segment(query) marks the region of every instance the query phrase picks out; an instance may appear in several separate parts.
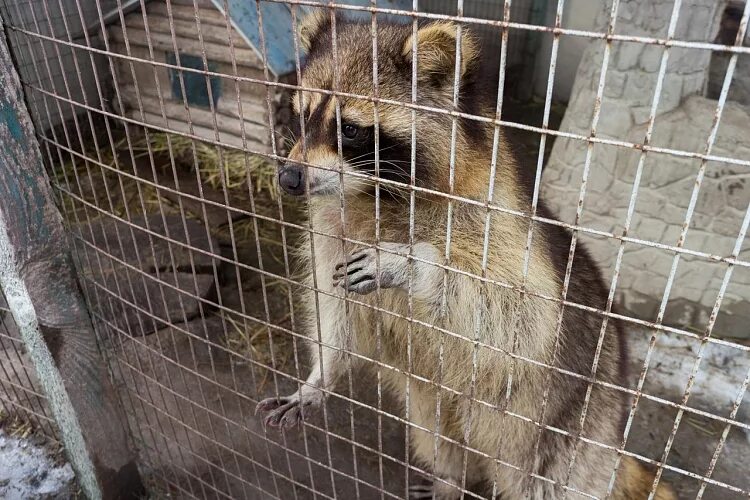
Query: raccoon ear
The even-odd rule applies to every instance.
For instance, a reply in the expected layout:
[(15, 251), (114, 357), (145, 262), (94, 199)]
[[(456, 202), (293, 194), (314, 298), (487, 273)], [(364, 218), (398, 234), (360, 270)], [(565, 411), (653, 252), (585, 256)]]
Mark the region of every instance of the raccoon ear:
[[(455, 73), (457, 25), (450, 22), (435, 22), (422, 27), (416, 33), (417, 57), (417, 71), (419, 80), (436, 82), (441, 85), (452, 81)], [(470, 32), (463, 30), (461, 34), (461, 76), (465, 75), (469, 67), (474, 63), (478, 56), (478, 44)], [(414, 39), (414, 35), (410, 35), (404, 44), (402, 52), (408, 63), (412, 63)]]
[(305, 52), (309, 52), (314, 44), (316, 38), (323, 32), (330, 28), (331, 22), (329, 13), (326, 9), (316, 8), (309, 14), (303, 18), (299, 25), (299, 30), (300, 42)]

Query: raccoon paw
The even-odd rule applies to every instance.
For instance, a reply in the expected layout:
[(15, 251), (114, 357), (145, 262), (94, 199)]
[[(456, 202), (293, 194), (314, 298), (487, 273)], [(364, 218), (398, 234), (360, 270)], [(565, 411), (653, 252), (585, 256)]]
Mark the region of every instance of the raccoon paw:
[[(361, 294), (369, 294), (376, 290), (379, 282), (381, 288), (391, 288), (398, 285), (395, 278), (398, 274), (392, 257), (386, 254), (381, 254), (379, 266), (377, 260), (376, 248), (366, 248), (352, 253), (347, 260), (336, 265), (333, 280), (334, 288), (338, 286), (349, 292)], [(379, 273), (379, 280), (375, 279)]]
[(444, 500), (456, 500), (461, 498), (461, 492), (457, 487), (438, 481), (432, 484), (427, 484), (409, 485), (409, 500), (425, 500), (429, 499)]
[(433, 499), (434, 493), (433, 488), (431, 484), (421, 484), (417, 485), (409, 485), (409, 500)]
[(281, 429), (288, 429), (297, 426), (303, 422), (308, 415), (309, 411), (316, 401), (314, 398), (308, 398), (302, 399), (296, 395), (278, 398), (273, 397), (265, 399), (259, 402), (256, 407), (256, 413), (261, 412), (267, 414), (264, 420), (264, 425), (272, 427), (277, 427)]

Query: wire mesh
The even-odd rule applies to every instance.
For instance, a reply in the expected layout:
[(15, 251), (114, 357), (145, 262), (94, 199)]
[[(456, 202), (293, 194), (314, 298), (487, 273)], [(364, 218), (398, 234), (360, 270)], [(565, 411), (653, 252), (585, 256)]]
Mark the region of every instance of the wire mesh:
[(57, 440), (57, 431), (54, 421), (49, 412), (45, 397), (36, 379), (33, 367), (25, 353), (25, 347), (1, 291), (0, 293), (0, 344), (3, 349), (0, 367), (0, 384), (3, 392), (0, 396), (1, 406), (4, 411), (0, 415), (4, 425), (10, 425), (10, 429), (23, 434), (32, 429), (24, 426), (32, 425), (32, 427)]
[[(670, 482), (692, 497), (737, 498), (750, 496), (747, 478), (715, 473), (731, 434), (750, 433), (750, 423), (740, 409), (750, 378), (748, 342), (714, 335), (714, 327), (735, 273), (750, 270), (745, 238), (750, 222), (750, 207), (743, 207), (732, 250), (723, 254), (685, 245), (710, 166), (717, 163), (745, 173), (750, 157), (714, 147), (725, 109), (737, 105), (728, 98), (738, 60), (750, 58), (746, 37), (750, 2), (743, 3), (733, 42), (680, 38), (678, 26), (699, 2), (670, 1), (664, 35), (622, 32), (619, 24), (636, 2), (614, 0), (604, 5), (602, 31), (566, 28), (571, 0), (550, 4), (550, 26), (531, 14), (541, 2), (351, 2), (324, 2), (332, 36), (333, 77), (329, 88), (304, 87), (305, 57), (297, 24), (321, 1), (259, 0), (242, 5), (232, 1), (4, 0), (0, 8), (66, 227), (92, 317), (139, 454), (140, 466), (158, 491), (189, 498), (406, 498), (425, 480), (472, 498), (508, 494), (507, 478), (521, 478), (531, 499), (545, 491), (581, 498), (612, 498), (628, 458), (655, 470), (644, 495), (654, 499), (659, 483)], [(676, 147), (654, 140), (676, 51), (721, 54), (729, 59), (703, 148)], [(341, 82), (340, 18), (334, 12), (356, 15), (370, 29), (372, 62), (382, 58), (384, 26), (395, 19), (412, 30), (411, 60), (400, 101), (389, 97), (380, 65), (373, 62), (367, 92), (351, 93)], [(674, 242), (630, 235), (647, 163), (653, 156), (697, 161)], [(645, 107), (644, 136), (600, 134), (603, 105), (612, 95), (611, 67), (621, 70), (623, 54), (613, 52), (624, 44), (658, 49), (656, 80)], [(583, 134), (556, 127), (554, 90), (561, 40), (581, 37), (603, 47)], [(54, 435), (54, 426), (23, 356), (23, 347), (0, 306), (0, 345), (7, 360), (0, 364), (3, 407)], [(601, 147), (638, 155), (620, 227), (604, 229), (586, 221), (585, 208)], [(654, 318), (616, 309), (618, 283), (632, 268), (623, 265), (627, 245), (657, 251), (670, 258), (669, 273)], [(696, 331), (665, 320), (681, 260), (689, 259), (721, 271), (705, 326)], [(435, 103), (420, 96), (418, 34), (423, 22), (457, 22), (448, 98)], [(564, 139), (584, 147), (571, 223), (541, 208), (542, 174), (553, 143)], [(340, 186), (327, 219), (316, 217), (316, 202), (309, 193), (302, 202), (279, 193), (275, 171), (294, 145), (293, 128), (299, 129), (299, 164), (335, 175)], [(519, 64), (533, 65), (529, 34), (552, 36), (539, 122), (516, 119), (518, 105), (507, 90)], [(466, 110), (461, 96), (466, 32), (480, 32), (497, 93), (491, 117)], [(339, 293), (319, 271), (335, 264), (323, 250), (332, 239), (343, 257), (353, 248), (374, 249), (375, 294)], [(520, 210), (497, 192), (507, 133), (533, 136), (530, 199)], [(319, 415), (294, 430), (276, 431), (254, 414), (260, 400), (315, 388), (326, 396)], [(604, 268), (607, 294), (592, 302), (568, 296), (582, 242), (597, 238), (614, 244), (613, 266)], [(679, 395), (653, 394), (647, 380), (660, 339), (666, 336), (695, 344)], [(450, 129), (444, 190), (420, 183), (419, 118), (436, 115)], [(703, 361), (718, 349), (738, 359), (730, 409), (693, 404), (696, 380), (706, 374)], [(492, 130), (487, 182), (478, 196), (465, 196), (457, 163), (465, 129), (483, 125)], [(346, 102), (371, 104), (374, 150), (371, 172), (345, 169)], [(597, 339), (591, 365), (579, 373), (561, 363), (563, 316), (571, 310), (594, 319)], [(303, 104), (314, 99), (333, 103), (335, 165), (320, 165), (309, 154), (310, 116), (289, 110), (295, 95)], [(502, 416), (500, 435), (522, 423), (532, 429), (532, 457), (523, 464), (498, 449), (488, 451), (472, 434), (488, 414)], [(600, 360), (613, 325), (622, 323), (641, 358), (637, 379), (614, 382), (601, 375)], [(520, 222), (518, 280), (503, 280), (490, 267), (498, 221)], [(535, 282), (536, 250), (551, 228), (569, 230), (572, 238), (560, 248), (558, 287), (551, 292)], [(587, 431), (587, 424), (602, 414), (591, 394), (607, 390), (631, 400), (615, 443)], [(552, 305), (550, 356), (538, 358), (525, 351), (523, 304)], [(419, 252), (417, 208), (427, 199), (447, 206), (435, 254)], [(611, 451), (604, 491), (592, 493), (573, 479), (589, 449)], [(351, 194), (362, 181), (371, 181), (373, 234), (363, 240), (360, 229), (346, 226)], [(392, 168), (382, 146), (394, 108), (400, 112), (408, 159), (397, 179), (382, 174)], [(707, 430), (708, 462), (696, 465), (673, 455), (686, 420)], [(470, 282), (479, 290), (467, 331), (451, 330), (450, 285)], [(585, 387), (571, 427), (551, 418), (551, 402), (560, 379)], [(482, 334), (493, 313), (484, 304), (499, 290), (518, 299), (507, 311), (508, 342), (495, 342)], [(382, 280), (384, 266), (396, 259), (407, 261), (403, 308), (395, 311)], [(420, 315), (417, 294), (427, 266), (439, 273), (437, 314), (429, 320)], [(570, 455), (552, 478), (544, 473), (542, 438), (552, 435), (571, 444)], [(657, 448), (630, 445), (644, 412), (669, 420), (665, 435), (652, 438)], [(402, 189), (407, 220), (401, 246), (394, 246), (384, 201)], [(455, 263), (464, 234), (453, 229), (469, 209), (475, 214), (474, 267)], [(532, 371), (544, 378), (537, 411), (530, 414), (513, 407)], [(478, 381), (491, 375), (483, 358), (501, 355), (509, 369), (491, 397), (477, 391)], [(467, 390), (457, 389), (447, 357), (456, 345), (466, 345)], [(418, 335), (438, 339), (433, 353), (437, 377), (424, 376)], [(372, 320), (372, 348), (362, 349), (355, 343), (363, 314)], [(460, 453), (458, 477), (438, 473), (447, 449)], [(476, 462), (490, 464), (483, 493), (470, 483)], [(427, 389), (437, 394), (428, 418), (419, 417), (418, 396)], [(394, 324), (405, 328), (397, 364), (388, 344)], [(291, 46), (289, 76), (279, 74), (278, 51)], [(416, 457), (409, 444), (427, 435), (428, 449)], [(398, 402), (391, 395), (394, 375), (405, 383)], [(326, 333), (337, 320), (341, 331), (335, 343)], [(241, 34), (247, 22), (259, 27), (255, 36)], [(313, 387), (306, 370), (319, 374), (321, 383)], [(314, 366), (302, 344), (312, 343)], [(451, 421), (458, 405), (463, 413), (461, 422)]]

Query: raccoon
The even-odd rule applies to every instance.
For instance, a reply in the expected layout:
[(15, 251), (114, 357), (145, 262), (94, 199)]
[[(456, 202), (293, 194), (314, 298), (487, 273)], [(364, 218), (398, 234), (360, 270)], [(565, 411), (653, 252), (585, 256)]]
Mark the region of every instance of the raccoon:
[[(623, 393), (594, 383), (583, 427), (580, 420), (595, 357), (600, 352), (595, 380), (621, 385), (626, 379), (627, 354), (622, 326), (612, 317), (599, 346), (602, 317), (548, 298), (561, 297), (571, 235), (560, 226), (537, 223), (524, 276), (529, 219), (517, 215), (530, 212), (535, 166), (518, 165), (502, 130), (496, 144), (493, 124), (457, 117), (421, 108), (454, 109), (454, 77), (459, 75), (458, 110), (463, 114), (493, 117), (492, 95), (481, 87), (478, 40), (467, 30), (451, 22), (432, 22), (419, 25), (415, 36), (412, 25), (378, 23), (377, 32), (377, 95), (384, 103), (350, 96), (374, 96), (372, 25), (318, 11), (300, 23), (300, 41), (307, 53), (300, 84), (304, 88), (339, 91), (339, 95), (303, 90), (295, 97), (294, 109), (304, 116), (305, 134), (293, 147), (279, 173), (279, 185), (289, 194), (308, 197), (313, 233), (304, 244), (309, 285), (321, 288), (316, 309), (311, 292), (306, 326), (312, 338), (323, 342), (311, 348), (312, 372), (299, 391), (287, 397), (266, 399), (257, 404), (268, 425), (286, 428), (299, 424), (346, 372), (350, 351), (383, 361), (382, 376), (395, 395), (408, 405), (412, 457), (436, 477), (432, 486), (411, 491), (415, 498), (460, 498), (466, 489), (507, 499), (582, 497), (577, 492), (604, 498), (613, 472), (628, 402)], [(568, 300), (603, 310), (607, 295), (601, 275), (585, 248), (578, 244), (568, 286)], [(654, 476), (630, 457), (623, 457), (611, 499), (647, 498)], [(412, 102), (413, 47), (416, 47), (417, 111), (390, 102)], [(379, 253), (376, 249), (375, 192), (379, 190)], [(670, 488), (660, 483), (655, 498), (662, 500), (675, 498)], [(542, 200), (538, 200), (538, 215), (552, 218)], [(484, 203), (490, 199), (508, 211), (488, 210)], [(491, 177), (494, 143), (498, 146), (495, 176)], [(379, 313), (382, 326), (380, 340), (375, 332)], [(410, 187), (416, 185), (412, 215)], [(439, 193), (476, 201), (471, 204)], [(344, 306), (344, 296), (358, 301)], [(337, 49), (333, 53), (334, 22)]]

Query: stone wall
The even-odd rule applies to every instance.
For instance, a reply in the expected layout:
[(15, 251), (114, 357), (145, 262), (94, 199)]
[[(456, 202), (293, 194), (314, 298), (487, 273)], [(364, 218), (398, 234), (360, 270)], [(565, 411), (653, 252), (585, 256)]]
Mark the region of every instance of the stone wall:
[[(711, 56), (710, 51), (672, 47), (651, 145), (691, 152), (703, 152), (718, 102), (702, 96), (707, 83)], [(643, 143), (663, 47), (613, 41), (597, 136)], [(629, 236), (672, 246), (677, 243), (701, 161), (650, 152), (646, 157)], [(730, 255), (750, 200), (750, 168), (709, 161), (685, 243), (685, 248), (723, 256)], [(622, 234), (640, 151), (616, 146), (594, 145), (581, 226)], [(626, 243), (618, 286), (618, 300), (630, 314), (646, 320), (655, 320), (675, 253), (633, 243)], [(727, 266), (702, 258), (683, 256), (678, 266), (664, 322), (698, 330), (705, 328)], [(585, 142), (561, 138), (556, 140), (543, 176), (542, 194), (564, 222), (574, 222), (587, 146)], [(589, 136), (605, 42), (595, 40), (587, 49), (580, 64), (566, 115), (559, 129)], [(616, 33), (658, 37), (666, 36), (673, 0), (632, 0), (621, 2)], [(714, 330), (717, 335), (750, 337), (750, 270), (737, 265)], [(735, 101), (727, 102), (712, 154), (726, 157), (750, 160), (750, 108)], [(689, 0), (682, 6), (676, 39), (711, 42), (716, 38), (725, 3), (712, 0)], [(582, 238), (611, 280), (619, 241), (609, 238), (595, 238), (582, 232)], [(609, 6), (604, 4), (598, 19), (599, 30), (606, 26)], [(750, 241), (739, 256), (750, 261)]]

